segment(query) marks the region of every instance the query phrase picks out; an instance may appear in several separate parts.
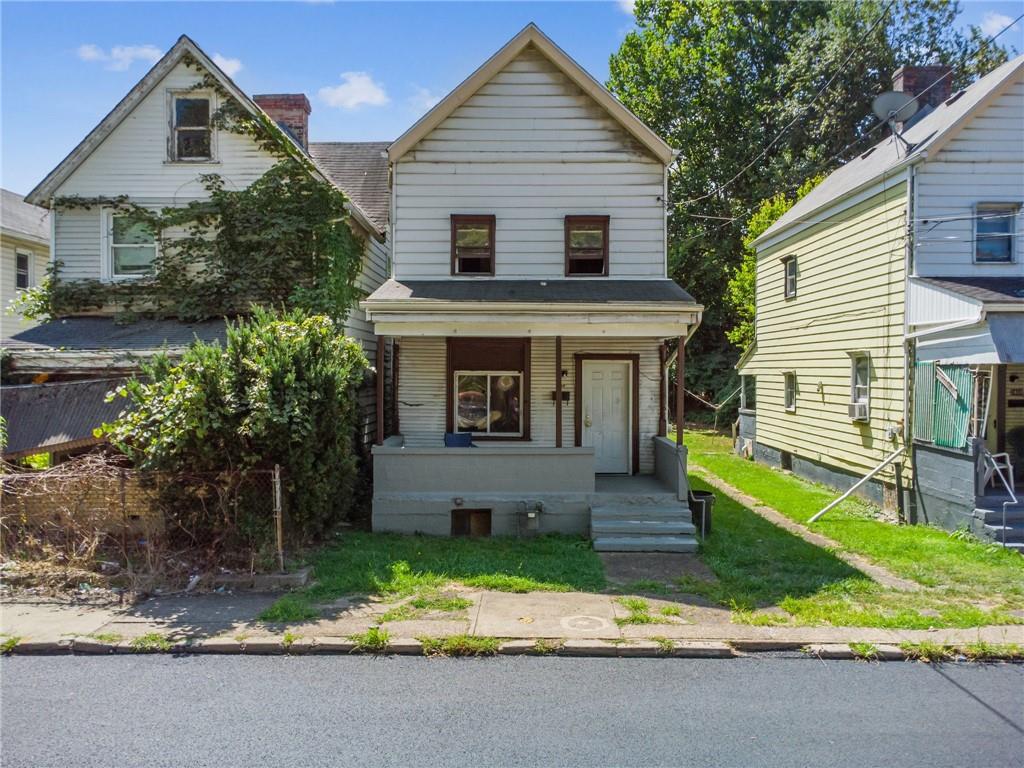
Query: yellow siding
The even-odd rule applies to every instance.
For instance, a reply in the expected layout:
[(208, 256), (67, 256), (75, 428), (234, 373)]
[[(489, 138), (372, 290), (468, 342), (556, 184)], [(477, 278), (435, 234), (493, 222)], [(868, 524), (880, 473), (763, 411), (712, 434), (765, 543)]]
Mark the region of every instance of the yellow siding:
[[(862, 475), (900, 444), (886, 438), (886, 428), (903, 421), (903, 334), (904, 312), (905, 185), (899, 185), (836, 214), (831, 220), (759, 252), (757, 276), (757, 351), (743, 373), (757, 375), (757, 443)], [(849, 419), (851, 352), (868, 352), (872, 363), (869, 424)], [(782, 258), (795, 255), (799, 266), (796, 298), (784, 299)], [(795, 371), (797, 384), (795, 413), (784, 409), (784, 371)], [(891, 470), (882, 479), (892, 479)]]

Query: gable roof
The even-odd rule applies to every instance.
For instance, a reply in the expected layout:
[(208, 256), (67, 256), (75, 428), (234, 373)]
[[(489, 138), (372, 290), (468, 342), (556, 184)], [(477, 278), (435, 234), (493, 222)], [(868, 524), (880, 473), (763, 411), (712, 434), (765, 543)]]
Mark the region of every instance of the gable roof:
[(41, 244), (48, 243), (50, 238), (49, 221), (49, 210), (24, 202), (23, 196), (3, 188), (0, 192), (0, 229), (5, 234), (39, 242)]
[(330, 180), (344, 192), (363, 211), (373, 224), (383, 231), (388, 218), (390, 203), (390, 191), (388, 185), (388, 163), (386, 152), (389, 142), (309, 142), (309, 154)]
[(836, 170), (799, 201), (752, 243), (757, 246), (795, 225), (813, 220), (814, 214), (847, 196), (874, 183), (907, 166), (934, 154), (956, 135), (977, 110), (981, 109), (1024, 69), (1024, 54), (998, 67), (966, 88), (954, 94), (941, 105), (919, 120), (903, 133), (903, 137), (912, 145), (911, 152), (907, 152), (904, 144), (894, 137), (888, 137)]
[[(186, 54), (192, 55), (249, 114), (262, 117), (275, 126), (275, 121), (231, 80), (197, 44), (186, 35), (181, 35), (172, 47), (100, 122), (25, 198), (27, 202), (38, 205), (46, 205), (59, 187), (103, 142), (180, 62)], [(293, 150), (305, 157), (319, 178), (338, 187), (350, 198), (349, 211), (362, 227), (378, 235), (383, 235), (383, 227), (375, 222), (360, 206), (356, 197), (338, 183), (317, 164), (289, 131), (280, 130), (280, 138)]]
[(389, 147), (389, 159), (394, 163), (450, 115), (479, 89), (523, 51), (527, 46), (532, 45), (574, 83), (599, 104), (637, 140), (665, 165), (674, 158), (674, 151), (667, 143), (630, 111), (584, 69), (563, 51), (535, 25), (531, 22), (479, 68), (422, 117)]

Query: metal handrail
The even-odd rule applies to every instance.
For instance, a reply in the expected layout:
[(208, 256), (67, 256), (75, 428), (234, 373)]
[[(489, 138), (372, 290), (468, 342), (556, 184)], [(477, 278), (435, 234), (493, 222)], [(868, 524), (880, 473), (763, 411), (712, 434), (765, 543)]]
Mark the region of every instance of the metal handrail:
[(984, 459), (990, 463), (995, 473), (999, 478), (1011, 499), (1002, 503), (1002, 524), (1001, 529), (1002, 545), (1006, 547), (1006, 523), (1007, 505), (1012, 504), (1017, 505), (1019, 501), (1012, 488), (1003, 474), (1002, 469), (995, 460), (992, 454), (985, 446), (981, 446)]
[(808, 520), (808, 524), (816, 522), (819, 518), (855, 492), (859, 488), (870, 480), (882, 470), (902, 455), (905, 450), (905, 446), (901, 446), (887, 457), (879, 464), (859, 480), (840, 496), (817, 513)]

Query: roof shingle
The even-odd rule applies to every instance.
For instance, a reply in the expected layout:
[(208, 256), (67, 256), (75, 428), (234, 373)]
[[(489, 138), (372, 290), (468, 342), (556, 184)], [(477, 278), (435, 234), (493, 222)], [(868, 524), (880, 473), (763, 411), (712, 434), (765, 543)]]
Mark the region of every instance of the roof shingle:
[(310, 142), (309, 153), (317, 164), (341, 190), (345, 192), (373, 223), (383, 231), (387, 223), (390, 204), (390, 193), (388, 187), (388, 161), (385, 153), (390, 142)]

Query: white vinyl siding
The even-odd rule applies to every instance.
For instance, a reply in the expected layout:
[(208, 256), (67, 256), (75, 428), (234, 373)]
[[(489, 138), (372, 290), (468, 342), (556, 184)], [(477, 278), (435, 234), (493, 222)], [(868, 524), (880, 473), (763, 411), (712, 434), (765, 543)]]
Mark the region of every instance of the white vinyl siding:
[(30, 287), (37, 285), (45, 278), (48, 262), (48, 250), (47, 246), (20, 240), (9, 236), (2, 236), (0, 240), (0, 259), (3, 263), (0, 272), (0, 329), (5, 336), (36, 324), (36, 321), (31, 321), (6, 312), (8, 306), (21, 292), (16, 286), (17, 253), (29, 255), (29, 267)]
[(916, 177), (916, 217), (915, 274), (922, 276), (1024, 276), (1024, 261), (1020, 257), (1024, 227), (1019, 217), (1015, 221), (1015, 247), (1017, 258), (1011, 263), (978, 263), (975, 259), (975, 217), (979, 205), (986, 203), (1024, 203), (1024, 98), (1024, 79), (1020, 77), (971, 119), (961, 132), (935, 155), (919, 166)]
[[(442, 337), (409, 337), (400, 340), (399, 412), (401, 432), (408, 447), (441, 447), (446, 429), (446, 340)], [(569, 392), (569, 401), (563, 404), (563, 447), (574, 446), (574, 410), (575, 406), (574, 357), (575, 353), (639, 354), (640, 473), (653, 472), (653, 438), (657, 433), (659, 413), (659, 340), (654, 338), (632, 339), (590, 339), (565, 337), (562, 344), (562, 368), (569, 373), (563, 379), (563, 391)], [(555, 387), (555, 339), (550, 337), (532, 337), (531, 343), (530, 388), (530, 440), (525, 444), (552, 448), (555, 443), (555, 404), (552, 397)], [(523, 441), (514, 441), (513, 445), (523, 445)]]
[(171, 93), (189, 89), (202, 78), (198, 71), (179, 64), (156, 86), (58, 189), (55, 196), (79, 195), (85, 197), (126, 195), (135, 202), (146, 205), (175, 205), (205, 196), (198, 176), (203, 173), (216, 173), (222, 176), (228, 189), (245, 188), (275, 164), (275, 158), (256, 144), (251, 137), (222, 130), (215, 132), (216, 157), (214, 162), (190, 163), (170, 162), (168, 148), (172, 100)]
[(394, 260), (397, 279), (447, 278), (450, 274), (450, 214), (494, 214), (496, 218), (496, 278), (564, 278), (564, 216), (569, 215), (606, 215), (610, 216), (609, 277), (654, 278), (665, 276), (664, 225), (664, 167), (650, 155), (595, 102), (531, 47), (522, 53), (413, 148), (395, 166)]

